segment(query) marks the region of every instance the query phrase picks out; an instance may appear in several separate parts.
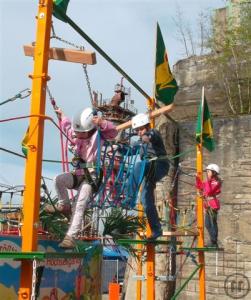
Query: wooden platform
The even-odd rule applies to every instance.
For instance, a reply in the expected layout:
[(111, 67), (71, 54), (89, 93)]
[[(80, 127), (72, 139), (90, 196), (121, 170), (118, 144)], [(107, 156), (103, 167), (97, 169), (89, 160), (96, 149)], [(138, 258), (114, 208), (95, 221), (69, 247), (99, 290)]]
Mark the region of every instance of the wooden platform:
[[(174, 231), (163, 231), (162, 236), (163, 237), (179, 237), (190, 236), (194, 236), (192, 237), (198, 236), (198, 232), (196, 232), (192, 230), (178, 230)], [(144, 233), (141, 233), (140, 236), (144, 236)]]
[(164, 237), (174, 237), (191, 236), (198, 236), (198, 232), (187, 230), (177, 230), (175, 231), (164, 231), (163, 234)]

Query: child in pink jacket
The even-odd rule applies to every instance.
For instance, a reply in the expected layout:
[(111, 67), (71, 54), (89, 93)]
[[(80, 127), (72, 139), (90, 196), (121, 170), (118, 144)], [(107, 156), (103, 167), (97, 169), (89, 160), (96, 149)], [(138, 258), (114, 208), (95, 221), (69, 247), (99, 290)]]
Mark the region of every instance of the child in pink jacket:
[[(45, 211), (49, 213), (54, 213), (55, 209), (60, 212), (65, 214), (70, 213), (71, 207), (67, 189), (76, 189), (77, 193), (75, 203), (69, 228), (64, 239), (59, 245), (62, 248), (75, 248), (75, 241), (81, 229), (84, 212), (91, 197), (96, 188), (95, 183), (95, 177), (96, 173), (94, 167), (95, 166), (98, 154), (98, 146), (102, 147), (106, 139), (113, 139), (117, 136), (117, 131), (113, 123), (103, 119), (95, 114), (92, 108), (85, 108), (82, 112), (75, 116), (72, 123), (63, 113), (60, 109), (56, 110), (57, 114), (62, 121), (62, 128), (70, 140), (70, 145), (74, 156), (73, 161), (75, 168), (72, 172), (67, 172), (56, 176), (54, 181), (56, 191), (58, 195), (58, 201), (55, 206), (49, 205), (45, 205)], [(100, 132), (97, 131), (99, 127)]]
[(210, 247), (218, 247), (218, 233), (217, 214), (220, 207), (220, 202), (218, 196), (221, 192), (221, 180), (219, 177), (220, 168), (215, 164), (209, 164), (206, 169), (207, 171), (207, 179), (204, 183), (196, 176), (196, 187), (201, 191), (204, 198), (204, 207), (206, 211), (205, 218), (205, 225), (208, 231), (210, 238), (210, 243), (206, 244)]

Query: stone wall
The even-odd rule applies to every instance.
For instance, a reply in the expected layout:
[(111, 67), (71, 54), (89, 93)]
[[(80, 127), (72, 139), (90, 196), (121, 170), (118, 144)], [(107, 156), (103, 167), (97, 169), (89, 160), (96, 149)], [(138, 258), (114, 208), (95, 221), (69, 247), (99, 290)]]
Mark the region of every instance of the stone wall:
[[(209, 107), (214, 119), (214, 133), (217, 146), (215, 151), (211, 153), (204, 149), (204, 168), (209, 163), (216, 163), (220, 166), (223, 183), (221, 198), (221, 208), (218, 219), (220, 245), (225, 251), (205, 253), (206, 269), (206, 284), (207, 300), (229, 299), (233, 296), (240, 299), (251, 299), (251, 291), (247, 296), (242, 297), (249, 282), (251, 287), (251, 159), (251, 115), (235, 117), (230, 116), (227, 102), (212, 70), (208, 70), (206, 62), (206, 56), (201, 56), (179, 61), (174, 68), (175, 76), (179, 85), (179, 90), (175, 98), (175, 105), (171, 116), (179, 125), (179, 153), (183, 153), (180, 158), (180, 164), (182, 171), (179, 175), (178, 188), (178, 223), (186, 227), (192, 223), (192, 229), (196, 229), (196, 190), (194, 186), (195, 182), (196, 166), (195, 130), (198, 106), (200, 102), (202, 85), (205, 87), (205, 93)], [(169, 175), (157, 185), (156, 196), (156, 204), (160, 215), (164, 220), (169, 215), (170, 207), (169, 208), (170, 198), (169, 193), (172, 188), (173, 178), (175, 171), (171, 168)], [(174, 141), (176, 134), (176, 127), (164, 115), (156, 120), (156, 127), (160, 130), (165, 142), (169, 157), (173, 157), (175, 153)], [(183, 254), (176, 257), (177, 270), (176, 291), (191, 274), (196, 267), (192, 259)], [(177, 299), (186, 300), (192, 300), (199, 299), (199, 287), (198, 274), (196, 274), (181, 293)], [(171, 267), (167, 255), (156, 253), (156, 275), (168, 275)], [(156, 282), (156, 300), (167, 300), (170, 288), (174, 283)], [(135, 274), (135, 263), (129, 273), (125, 299), (136, 299), (136, 282), (132, 280), (132, 274)], [(194, 238), (184, 237), (182, 241), (184, 246), (191, 246)], [(142, 299), (146, 299), (145, 282), (143, 282)], [(159, 246), (158, 251), (166, 250)], [(163, 223), (163, 230), (168, 227)], [(235, 289), (238, 284), (241, 290)], [(197, 253), (193, 253), (197, 261)], [(229, 289), (231, 282), (233, 290)], [(206, 231), (205, 233), (206, 240), (208, 237)], [(224, 285), (228, 288), (226, 292)], [(193, 246), (197, 246), (195, 241)]]
[(188, 59), (180, 60), (174, 67), (174, 74), (179, 86), (179, 90), (175, 96), (174, 109), (170, 114), (175, 120), (179, 121), (195, 119), (197, 115), (198, 106), (201, 99), (202, 87), (205, 86), (205, 95), (207, 100), (210, 105), (211, 111), (214, 115), (227, 116), (229, 111), (224, 94), (223, 89), (216, 80), (214, 70), (208, 68), (207, 61), (207, 56), (195, 56)]
[[(204, 149), (204, 167), (209, 163), (216, 163), (220, 166), (223, 183), (221, 197), (221, 209), (218, 216), (219, 232), (219, 245), (224, 248), (223, 252), (213, 252), (205, 254), (206, 268), (206, 288), (208, 300), (224, 299), (231, 299), (231, 296), (242, 296), (247, 287), (247, 280), (242, 278), (244, 274), (251, 285), (251, 176), (251, 115), (232, 118), (214, 118), (214, 130), (217, 146), (215, 151), (211, 153)], [(193, 207), (196, 192), (193, 186), (195, 180), (196, 154), (194, 147), (194, 151), (186, 155), (181, 161), (181, 168), (187, 174), (180, 174), (179, 181), (178, 206), (182, 213), (187, 209), (190, 215), (185, 219), (194, 218)], [(179, 299), (186, 300), (199, 299), (199, 288), (198, 273), (180, 294)], [(176, 283), (178, 288), (196, 267), (189, 257), (178, 275)], [(180, 147), (180, 153), (192, 148), (191, 147), (190, 140), (181, 130)], [(186, 128), (193, 135), (195, 128), (195, 121), (188, 121), (180, 123), (182, 127)], [(184, 246), (191, 246), (192, 240), (188, 238), (183, 238)], [(185, 255), (176, 258), (179, 266), (185, 259)], [(243, 285), (243, 290), (238, 291), (235, 287), (234, 282), (238, 285)], [(251, 299), (251, 291), (249, 294), (241, 299)], [(224, 288), (225, 284), (228, 288), (229, 296)], [(230, 289), (231, 280), (233, 285), (233, 290)], [(205, 236), (207, 241), (207, 233), (205, 229)], [(235, 277), (227, 277), (233, 275)], [(235, 275), (237, 273), (241, 275)]]

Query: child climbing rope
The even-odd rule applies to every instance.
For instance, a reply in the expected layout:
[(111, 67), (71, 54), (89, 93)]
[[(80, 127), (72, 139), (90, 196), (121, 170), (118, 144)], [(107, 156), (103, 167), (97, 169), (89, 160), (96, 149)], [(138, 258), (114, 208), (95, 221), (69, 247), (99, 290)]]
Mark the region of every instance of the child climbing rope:
[[(154, 194), (154, 190), (156, 186), (156, 182), (160, 180), (169, 173), (169, 163), (165, 156), (167, 155), (162, 138), (158, 130), (150, 128), (150, 120), (147, 114), (139, 114), (132, 118), (132, 128), (135, 129), (140, 138), (138, 144), (140, 148), (140, 153), (141, 161), (136, 162), (133, 172), (133, 178), (132, 183), (129, 188), (129, 196), (131, 199), (131, 206), (136, 205), (137, 195), (137, 187), (141, 184), (140, 180), (144, 179), (143, 187), (141, 197), (143, 207), (152, 233), (149, 239), (153, 240), (162, 235), (162, 231), (160, 222), (155, 204)], [(157, 159), (162, 157), (164, 159)]]
[(204, 199), (204, 207), (206, 211), (205, 216), (205, 225), (209, 233), (210, 241), (207, 245), (209, 247), (218, 247), (218, 232), (217, 215), (220, 208), (220, 202), (217, 196), (221, 193), (221, 179), (219, 178), (219, 174), (220, 170), (218, 165), (214, 164), (209, 164), (206, 169), (207, 173), (207, 180), (204, 182), (201, 181), (200, 178), (196, 177), (196, 186), (201, 192)]
[(86, 108), (74, 117), (72, 124), (69, 118), (64, 115), (61, 109), (57, 109), (56, 112), (62, 121), (62, 128), (71, 141), (72, 152), (74, 156), (73, 161), (74, 170), (71, 172), (67, 172), (56, 176), (54, 183), (55, 183), (55, 188), (58, 195), (58, 200), (55, 206), (49, 204), (45, 206), (45, 211), (49, 213), (54, 213), (56, 210), (64, 214), (70, 213), (71, 207), (67, 189), (73, 189), (77, 190), (77, 194), (69, 228), (63, 241), (58, 245), (63, 248), (75, 248), (75, 241), (80, 231), (84, 212), (89, 201), (93, 194), (98, 188), (95, 176), (98, 176), (95, 171), (95, 163), (97, 159), (98, 152), (106, 139), (113, 139), (117, 136), (117, 131), (115, 127), (112, 123), (97, 116), (92, 108)]

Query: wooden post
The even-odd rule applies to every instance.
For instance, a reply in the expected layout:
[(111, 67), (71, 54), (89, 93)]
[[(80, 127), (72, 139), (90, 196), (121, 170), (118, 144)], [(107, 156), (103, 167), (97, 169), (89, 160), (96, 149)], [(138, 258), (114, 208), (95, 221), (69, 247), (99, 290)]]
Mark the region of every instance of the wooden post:
[[(153, 110), (149, 112), (149, 116), (152, 120), (153, 119), (161, 115), (171, 111), (173, 108), (173, 104), (169, 104), (171, 105), (164, 106), (158, 109)], [(132, 124), (130, 119), (130, 121), (124, 122), (126, 123), (121, 124), (116, 127), (117, 130), (122, 130), (128, 128), (130, 128)]]
[[(96, 56), (95, 52), (91, 51), (71, 49), (61, 48), (50, 48), (49, 51), (49, 59), (58, 60), (76, 63), (86, 64), (91, 65), (96, 64)], [(31, 45), (25, 45), (23, 46), (25, 55), (28, 56), (34, 57), (35, 49), (35, 47)]]
[[(31, 252), (37, 250), (37, 238), (40, 198), (41, 172), (42, 162), (43, 144), (44, 118), (37, 117), (39, 118), (30, 118), (29, 133), (29, 146), (27, 159), (26, 163), (25, 174), (24, 205), (24, 222), (22, 230), (22, 252)], [(36, 47), (34, 65), (34, 72), (32, 76), (31, 115), (44, 115), (45, 111), (46, 83), (48, 79), (48, 57), (50, 37), (51, 23), (53, 4), (53, 0), (40, 0), (38, 9), (37, 22)], [(32, 286), (34, 287), (32, 280), (33, 265), (31, 260), (22, 260), (21, 265), (19, 296), (18, 300), (31, 299), (32, 293)]]
[[(198, 190), (197, 193), (197, 214), (198, 238), (198, 248), (203, 248), (204, 246), (204, 218), (203, 203), (203, 199)], [(203, 125), (204, 103), (204, 86), (202, 90), (201, 109), (201, 131), (200, 144), (197, 144), (196, 148), (197, 162), (197, 175), (202, 181), (203, 179), (203, 160), (202, 141)], [(206, 298), (205, 279), (205, 256), (204, 251), (198, 251), (199, 261), (199, 265), (200, 263), (201, 267), (199, 271), (199, 288), (200, 300), (205, 300)]]

